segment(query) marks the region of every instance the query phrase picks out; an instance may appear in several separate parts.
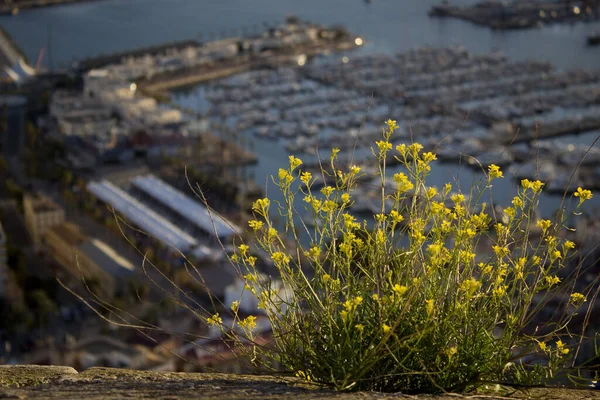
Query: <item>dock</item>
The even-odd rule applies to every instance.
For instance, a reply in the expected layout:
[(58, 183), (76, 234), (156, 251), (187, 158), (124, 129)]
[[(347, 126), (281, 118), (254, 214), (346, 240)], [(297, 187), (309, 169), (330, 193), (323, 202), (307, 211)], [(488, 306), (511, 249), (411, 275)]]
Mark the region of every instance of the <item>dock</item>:
[(93, 57), (90, 57), (76, 62), (75, 68), (81, 73), (86, 72), (92, 69), (102, 68), (112, 64), (120, 63), (129, 58), (135, 58), (142, 57), (147, 55), (154, 56), (174, 51), (178, 51), (190, 47), (197, 47), (201, 45), (197, 40), (185, 40), (175, 42), (160, 44), (160, 45), (145, 47)]
[(430, 17), (449, 17), (461, 19), (478, 25), (500, 30), (509, 29), (522, 29), (535, 28), (548, 24), (596, 21), (600, 19), (600, 6), (597, 0), (582, 0), (565, 2), (553, 1), (536, 1), (532, 2), (514, 1), (510, 3), (485, 1), (480, 2), (472, 6), (455, 6), (445, 3), (432, 7), (429, 12)]

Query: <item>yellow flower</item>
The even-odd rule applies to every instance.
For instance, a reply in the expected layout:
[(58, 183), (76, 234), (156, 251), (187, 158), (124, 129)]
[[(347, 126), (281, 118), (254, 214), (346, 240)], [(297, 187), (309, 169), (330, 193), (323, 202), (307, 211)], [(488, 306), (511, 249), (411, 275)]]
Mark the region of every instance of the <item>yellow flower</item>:
[(288, 256), (281, 252), (276, 252), (271, 255), (272, 260), (277, 264), (289, 265), (290, 259)]
[(254, 267), (257, 260), (257, 258), (253, 256), (249, 256), (245, 258), (245, 260), (250, 266)]
[(289, 173), (288, 171), (282, 168), (279, 168), (278, 176), (281, 183), (285, 184), (289, 184), (293, 179), (293, 178)]
[(376, 145), (378, 146), (380, 154), (384, 153), (392, 148), (392, 144), (387, 141), (376, 141)]
[(239, 322), (239, 325), (243, 328), (248, 330), (252, 330), (256, 328), (257, 324), (256, 323), (256, 317), (251, 315), (245, 319)]
[(515, 208), (510, 207), (506, 207), (504, 210), (504, 212), (508, 215), (511, 220), (515, 218), (516, 214), (516, 212)]
[(437, 155), (431, 152), (425, 152), (427, 153), (423, 153), (422, 158), (425, 163), (429, 163), (433, 161), (437, 160)]
[(407, 151), (407, 146), (404, 144), (400, 144), (396, 146), (396, 150), (403, 156), (405, 156)]
[(392, 132), (396, 129), (398, 128), (397, 121), (395, 120), (388, 119), (386, 122), (387, 125), (389, 130)]
[(472, 278), (465, 280), (461, 285), (461, 289), (466, 293), (468, 297), (471, 297), (481, 286), (482, 285), (480, 281), (479, 281), (474, 278)]
[(352, 165), (349, 170), (349, 174), (353, 176), (357, 175), (361, 170), (360, 166)]
[(433, 197), (437, 195), (437, 189), (434, 187), (430, 187), (427, 189), (426, 196), (428, 199), (432, 199)]
[(551, 261), (553, 261), (557, 259), (562, 259), (562, 255), (560, 251), (558, 250), (556, 250), (552, 252), (550, 256)]
[(564, 248), (568, 250), (570, 249), (574, 249), (575, 247), (575, 243), (571, 241), (568, 240), (564, 242)]
[(443, 247), (441, 244), (437, 243), (433, 243), (427, 246), (427, 250), (430, 254), (432, 257), (436, 257), (441, 252)]
[(420, 144), (418, 143), (414, 143), (410, 145), (409, 148), (415, 155), (419, 153), (422, 149), (424, 147)]
[(462, 194), (455, 194), (451, 196), (451, 200), (455, 203), (460, 203), (464, 202), (465, 198), (466, 197)]
[(324, 212), (329, 213), (330, 213), (336, 210), (338, 206), (336, 202), (332, 200), (326, 200), (323, 204), (322, 209)]
[(402, 173), (397, 173), (393, 175), (393, 180), (396, 182), (397, 186), (397, 190), (401, 193), (406, 192), (414, 188), (414, 187), (413, 183), (409, 180), (406, 174)]
[(384, 214), (375, 214), (374, 217), (375, 221), (378, 222), (382, 222), (386, 220), (386, 215)]
[(270, 200), (268, 198), (264, 198), (262, 199), (258, 199), (254, 202), (252, 207), (253, 211), (257, 212), (261, 214), (264, 214), (268, 208), (270, 204)]
[(312, 246), (309, 251), (309, 254), (315, 259), (316, 259), (320, 256), (321, 252), (321, 251), (320, 247), (316, 246)]
[(428, 316), (429, 316), (433, 315), (434, 311), (434, 301), (433, 299), (429, 299), (425, 301), (426, 305), (426, 311)]
[(321, 193), (325, 195), (327, 198), (333, 193), (334, 189), (334, 188), (330, 186), (326, 186), (321, 189)]
[(312, 179), (312, 175), (310, 172), (306, 171), (304, 172), (302, 172), (300, 179), (305, 185), (308, 185), (311, 179)]
[(512, 200), (512, 204), (513, 204), (515, 208), (521, 208), (521, 210), (524, 206), (524, 202), (519, 196), (515, 196)]
[(358, 332), (361, 333), (364, 331), (364, 325), (362, 324), (358, 324), (356, 325), (355, 326), (355, 330), (356, 328)]
[(347, 203), (350, 201), (350, 195), (347, 193), (343, 193), (341, 196), (342, 203), (346, 204)]
[(297, 158), (292, 155), (289, 156), (290, 167), (292, 171), (302, 164), (303, 163), (301, 159)]
[(267, 236), (269, 239), (273, 239), (277, 237), (278, 233), (276, 229), (272, 227), (268, 227), (270, 228), (267, 231)]
[(381, 229), (377, 229), (376, 233), (375, 240), (377, 244), (381, 244), (385, 243), (386, 239), (384, 231)]
[(551, 287), (561, 282), (560, 278), (556, 276), (546, 276), (545, 279), (546, 283)]
[(383, 324), (382, 327), (384, 334), (387, 334), (389, 331), (390, 333), (391, 327), (386, 324)]
[(393, 210), (390, 212), (390, 216), (393, 222), (395, 223), (399, 223), (403, 221), (404, 219), (404, 217), (399, 213), (395, 210)]
[(500, 167), (494, 164), (493, 164), (488, 167), (489, 176), (489, 180), (495, 179), (498, 178), (504, 178), (503, 173), (500, 169)]
[(230, 307), (233, 312), (236, 314), (239, 308), (239, 300), (238, 302), (237, 300), (232, 302)]
[(490, 273), (492, 269), (492, 267), (491, 265), (480, 262), (478, 265), (478, 266), (481, 271), (482, 275), (486, 275)]
[(538, 192), (541, 191), (541, 190), (545, 184), (538, 180), (535, 181), (531, 183), (531, 187), (534, 192)]
[(582, 294), (577, 292), (575, 292), (570, 295), (570, 300), (572, 304), (578, 305), (583, 303), (587, 301), (586, 297)]
[(246, 255), (249, 248), (249, 246), (245, 244), (241, 244), (239, 247), (240, 252), (242, 256), (244, 256)]
[(579, 197), (579, 202), (580, 206), (584, 201), (591, 199), (593, 196), (591, 191), (589, 190), (585, 190), (580, 187), (578, 187), (576, 192), (574, 194), (575, 197)]
[(509, 249), (505, 246), (494, 245), (492, 248), (495, 254), (500, 258), (505, 256), (509, 254)]
[(451, 183), (446, 183), (444, 187), (444, 194), (446, 195), (452, 190), (452, 186)]
[(545, 184), (538, 180), (535, 181), (531, 181), (527, 179), (523, 179), (521, 182), (522, 187), (526, 190), (530, 189), (535, 192), (540, 192), (543, 187), (544, 185)]
[(373, 300), (375, 301), (379, 301), (379, 296), (377, 294), (373, 294), (372, 297)]
[(339, 148), (333, 148), (330, 155), (330, 160), (333, 161), (337, 156), (340, 150)]
[(248, 222), (249, 226), (255, 231), (260, 230), (263, 226), (264, 225), (262, 221), (252, 220)]
[(499, 286), (493, 290), (493, 294), (497, 297), (499, 297), (503, 296), (506, 292), (506, 286)]
[(211, 317), (207, 319), (207, 324), (213, 326), (217, 326), (222, 325), (222, 319), (219, 315), (218, 312)]
[(306, 373), (303, 371), (299, 371), (296, 373), (296, 377), (303, 379), (310, 382), (311, 380), (311, 378), (310, 373)]
[(393, 288), (393, 290), (397, 295), (402, 296), (407, 292), (408, 288), (405, 286), (397, 284), (395, 284)]
[(561, 354), (565, 355), (569, 353), (569, 349), (565, 348), (565, 347), (564, 343), (560, 340), (559, 339), (556, 343), (557, 351)]
[(547, 350), (547, 346), (545, 342), (540, 342), (539, 345), (540, 349), (544, 352), (548, 351)]
[(326, 284), (331, 278), (332, 277), (328, 274), (324, 274), (321, 279), (324, 284)]
[(447, 349), (446, 353), (449, 358), (453, 357), (457, 352), (457, 348), (454, 346)]
[(543, 232), (544, 232), (551, 227), (552, 223), (550, 220), (546, 220), (542, 219), (543, 220), (538, 220), (536, 224), (539, 228), (541, 228)]

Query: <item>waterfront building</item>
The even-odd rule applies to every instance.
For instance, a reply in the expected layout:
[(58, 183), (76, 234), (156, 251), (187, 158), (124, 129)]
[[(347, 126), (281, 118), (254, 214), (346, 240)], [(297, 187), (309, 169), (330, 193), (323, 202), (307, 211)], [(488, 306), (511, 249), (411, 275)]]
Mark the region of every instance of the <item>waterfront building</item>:
[(93, 181), (88, 184), (87, 190), (103, 202), (108, 204), (148, 235), (160, 241), (170, 248), (186, 253), (192, 250), (198, 245), (198, 241), (162, 216), (136, 199), (128, 193), (109, 182), (104, 180), (100, 182)]
[(25, 223), (32, 240), (35, 251), (40, 251), (42, 248), (42, 238), (45, 233), (54, 227), (63, 223), (65, 219), (65, 213), (63, 209), (49, 198), (39, 195), (40, 196), (25, 195), (23, 200), (24, 206)]
[(213, 211), (209, 211), (203, 204), (195, 200), (158, 178), (152, 175), (134, 177), (132, 181), (133, 186), (151, 198), (172, 213), (174, 213), (188, 225), (201, 231), (215, 242), (219, 239), (225, 242), (230, 242), (233, 237), (241, 233), (241, 229), (230, 221)]
[(117, 285), (123, 283), (123, 278), (132, 275), (135, 269), (133, 265), (122, 257), (112, 248), (106, 244), (96, 239), (88, 237), (74, 224), (67, 222), (56, 226), (45, 233), (43, 237), (44, 250), (62, 269), (57, 275), (67, 282), (71, 281), (76, 282), (82, 278), (86, 279), (86, 283), (90, 289), (96, 289), (103, 295), (111, 298)]

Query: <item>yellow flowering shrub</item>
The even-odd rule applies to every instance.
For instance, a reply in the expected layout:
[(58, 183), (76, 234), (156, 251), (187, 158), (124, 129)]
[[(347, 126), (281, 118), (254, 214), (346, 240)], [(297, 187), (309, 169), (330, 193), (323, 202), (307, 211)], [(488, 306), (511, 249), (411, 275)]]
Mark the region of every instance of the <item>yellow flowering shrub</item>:
[[(339, 149), (333, 149), (321, 172), (326, 182), (320, 190), (315, 189), (312, 173), (302, 170), (302, 161), (292, 155), (273, 181), (283, 193), (284, 202), (272, 205), (268, 198), (256, 200), (252, 208), (255, 217), (248, 223), (255, 240), (241, 245), (232, 260), (244, 275), (246, 286), (257, 292), (273, 329), (274, 339), (270, 346), (256, 348), (287, 371), (314, 382), (331, 385), (340, 390), (367, 390), (417, 392), (464, 391), (486, 382), (506, 382), (524, 377), (529, 368), (520, 361), (525, 354), (554, 359), (546, 368), (556, 368), (571, 355), (568, 342), (561, 341), (573, 314), (565, 315), (554, 330), (531, 334), (530, 325), (540, 308), (539, 301), (550, 298), (562, 285), (560, 272), (574, 253), (574, 244), (560, 235), (566, 220), (555, 221), (534, 219), (543, 182), (523, 180), (515, 198), (503, 213), (495, 213), (494, 205), (479, 202), (492, 188), (491, 181), (505, 178), (499, 166), (491, 165), (469, 192), (452, 193), (453, 185), (449, 183), (439, 189), (427, 185), (427, 177), (437, 157), (417, 143), (392, 145), (391, 139), (398, 123), (389, 119), (381, 137), (371, 149), (379, 170), (380, 209), (370, 221), (361, 223), (350, 213), (362, 169), (357, 166), (338, 165)], [(272, 292), (269, 280), (261, 279), (252, 254), (259, 251), (267, 254), (282, 280), (284, 291)], [(567, 296), (569, 305), (579, 307), (587, 301), (586, 293), (573, 293)], [(315, 223), (305, 225), (299, 217), (298, 204), (305, 207)], [(247, 317), (238, 324), (249, 333), (255, 326), (255, 317)], [(386, 170), (390, 156), (399, 162), (401, 170), (388, 174)], [(272, 214), (284, 218), (286, 229), (275, 230)], [(575, 194), (581, 204), (593, 195), (580, 188)], [(217, 326), (221, 319), (216, 314), (208, 322)], [(252, 357), (264, 363), (265, 357)], [(554, 376), (551, 370), (542, 377)]]

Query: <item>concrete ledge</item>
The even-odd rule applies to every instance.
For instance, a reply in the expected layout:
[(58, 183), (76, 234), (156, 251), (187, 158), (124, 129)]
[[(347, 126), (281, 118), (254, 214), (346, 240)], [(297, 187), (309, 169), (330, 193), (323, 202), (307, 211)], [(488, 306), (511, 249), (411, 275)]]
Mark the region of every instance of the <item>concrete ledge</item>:
[[(305, 384), (297, 379), (266, 376), (135, 371), (106, 368), (92, 368), (80, 373), (69, 367), (39, 366), (0, 366), (0, 399), (75, 399), (79, 400), (122, 399), (161, 399), (165, 400), (194, 399), (218, 399), (231, 400), (274, 399), (291, 398), (303, 400), (325, 399), (419, 399), (454, 400), (463, 398), (467, 399), (501, 399), (506, 397), (491, 395), (469, 395), (411, 396), (399, 394), (365, 393), (338, 393), (334, 391)], [(600, 391), (553, 388), (537, 388), (525, 393), (518, 392), (510, 398), (533, 398), (553, 400), (566, 399), (570, 400), (591, 399), (600, 399)]]

